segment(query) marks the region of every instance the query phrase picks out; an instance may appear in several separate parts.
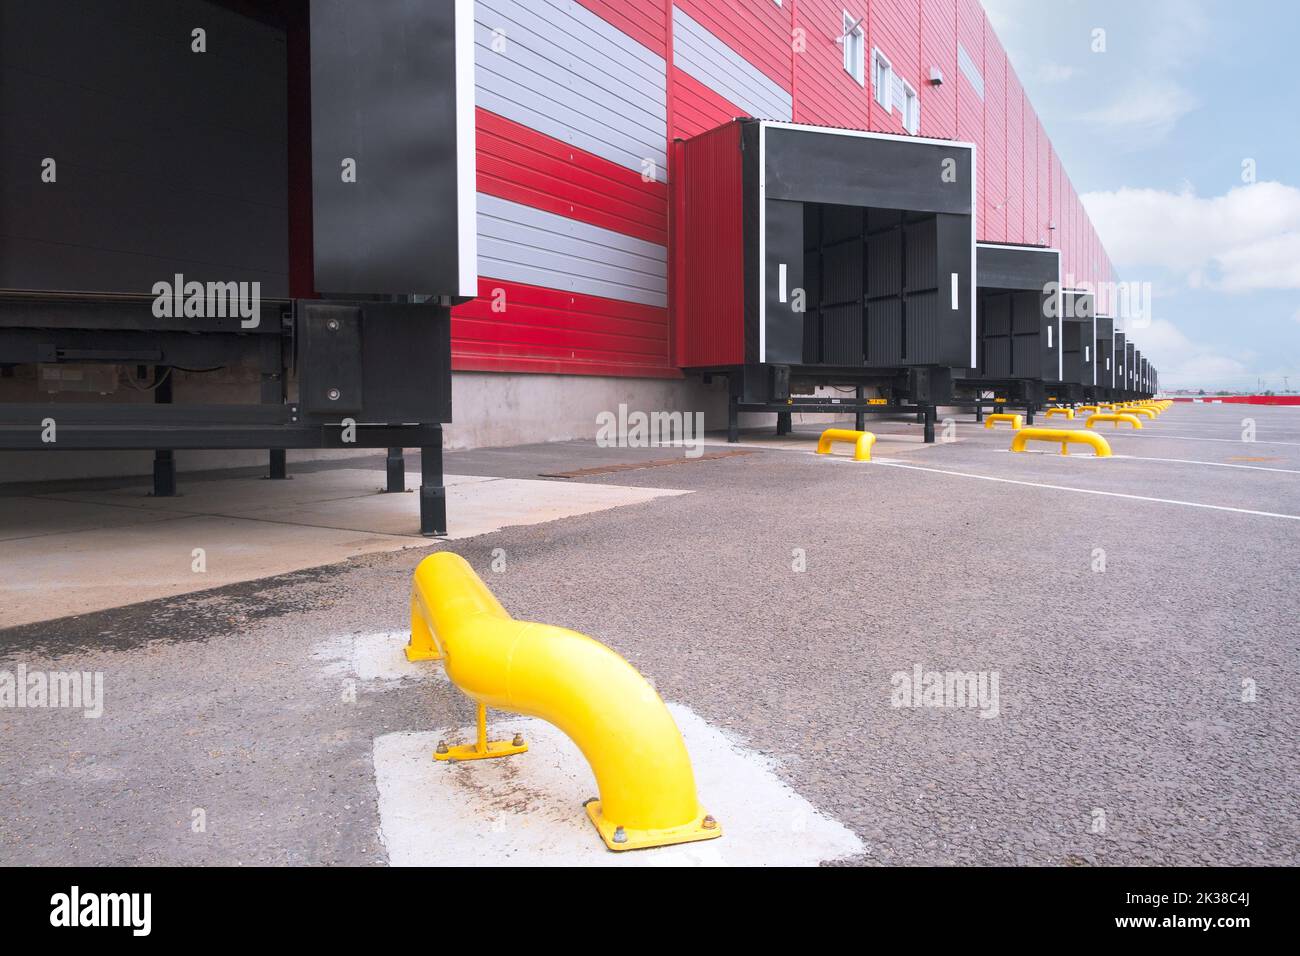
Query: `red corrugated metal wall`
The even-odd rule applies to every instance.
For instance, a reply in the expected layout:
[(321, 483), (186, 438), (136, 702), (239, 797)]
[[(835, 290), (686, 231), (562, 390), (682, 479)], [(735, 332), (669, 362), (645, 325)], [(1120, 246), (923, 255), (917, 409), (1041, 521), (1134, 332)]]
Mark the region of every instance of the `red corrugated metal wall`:
[(842, 30), (842, 16), (846, 11), (855, 18), (867, 16), (867, 4), (861, 0), (803, 0), (793, 6), (794, 38), (802, 44), (804, 52), (793, 55), (793, 74), (795, 82), (794, 122), (866, 129), (869, 123), (868, 98), (863, 87), (843, 69), (842, 48), (834, 42)]
[[(957, 139), (958, 71), (956, 45), (957, 17), (955, 0), (922, 0), (920, 14), (921, 76), (921, 134), (928, 137)], [(936, 87), (928, 82), (931, 65), (939, 68), (943, 82)]]
[[(687, 306), (678, 311), (691, 319), (677, 324), (677, 353), (694, 366), (735, 365), (744, 362), (742, 170), (740, 159), (740, 125), (733, 123), (703, 134), (692, 143), (688, 157), (679, 152), (675, 157), (683, 184), (675, 195), (679, 207), (690, 207), (690, 217), (679, 217), (675, 238), (680, 254), (676, 294)], [(694, 190), (692, 183), (708, 183), (708, 189)]]
[(1005, 233), (1007, 241), (1014, 243), (1024, 242), (1024, 215), (1025, 201), (1032, 188), (1025, 178), (1024, 124), (1023, 120), (1024, 96), (1019, 80), (1011, 69), (1006, 70), (1005, 193), (1006, 197), (1005, 218)]
[[(782, 0), (621, 0), (576, 0), (582, 10), (662, 60), (664, 72), (664, 127), (668, 139), (693, 137), (743, 115), (902, 133), (901, 111), (885, 112), (874, 100), (870, 81), (872, 51), (878, 48), (921, 99), (921, 135), (974, 142), (978, 150), (979, 239), (997, 242), (1046, 244), (1063, 249), (1063, 269), (1082, 282), (1112, 279), (1110, 263), (978, 0)], [(479, 299), (454, 310), (453, 349), (455, 368), (675, 377), (685, 350), (696, 365), (705, 338), (670, 323), (670, 310), (689, 282), (675, 269), (664, 284), (664, 306), (482, 276)], [(550, 131), (530, 128), (479, 104), (479, 192), (572, 221), (596, 232), (674, 250), (670, 260), (680, 266), (689, 239), (668, 213), (676, 168), (647, 179), (634, 168), (584, 150)], [(864, 17), (866, 85), (860, 84), (843, 69), (842, 17)], [(528, 5), (532, 16), (556, 16), (571, 3), (549, 0)], [(675, 58), (674, 35), (690, 27), (690, 50)], [(942, 73), (942, 85), (929, 83), (932, 66)], [(483, 0), (489, 10), (503, 9), (504, 0)], [(722, 352), (744, 347), (728, 341)], [(746, 99), (759, 86), (764, 95)], [(692, 285), (692, 295), (709, 294)]]
[(1053, 172), (1051, 143), (1035, 112), (1035, 117), (1038, 158), (1038, 196), (1035, 243), (1056, 246), (1056, 237), (1049, 229), (1049, 224), (1052, 219), (1052, 198)]
[[(958, 90), (957, 103), (957, 139), (976, 144), (978, 212), (977, 235), (980, 240), (987, 239), (986, 220), (983, 197), (987, 195), (986, 180), (989, 161), (985, 154), (984, 131), (985, 127), (984, 116), (985, 101), (980, 91), (965, 74), (960, 64), (952, 79)], [(984, 13), (977, 0), (957, 0), (957, 43), (982, 70), (984, 34)]]
[(984, 174), (983, 201), (981, 205), (981, 237), (987, 241), (1008, 241), (1010, 237), (1008, 233), (1007, 136), (1007, 67), (1006, 56), (989, 23), (984, 16), (984, 145), (981, 164)]
[[(888, 59), (895, 73), (915, 89), (920, 89), (919, 72), (920, 39), (919, 28), (919, 3), (914, 0), (897, 0), (887, 3), (877, 1), (869, 4), (868, 29), (866, 40), (868, 86), (871, 78), (870, 58), (875, 49), (879, 49)], [(904, 134), (901, 112), (896, 105), (887, 114), (868, 91), (865, 95), (870, 102), (871, 130)]]

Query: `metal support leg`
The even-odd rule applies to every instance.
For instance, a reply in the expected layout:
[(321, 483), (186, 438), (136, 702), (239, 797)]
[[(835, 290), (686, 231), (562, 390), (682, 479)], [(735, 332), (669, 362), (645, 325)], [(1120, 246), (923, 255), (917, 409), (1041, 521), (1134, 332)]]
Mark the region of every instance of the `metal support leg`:
[(727, 439), (729, 443), (737, 443), (739, 440), (739, 425), (738, 420), (739, 416), (738, 403), (737, 397), (734, 394), (729, 397), (728, 404), (728, 434)]
[(153, 466), (153, 497), (171, 497), (176, 495), (176, 467), (173, 450), (156, 450)]
[[(171, 497), (177, 494), (176, 465), (173, 450), (159, 449), (155, 451), (153, 469), (153, 496), (158, 497)], [(155, 368), (155, 376), (163, 376), (160, 382), (153, 390), (154, 404), (171, 404), (173, 399), (170, 369), (159, 366)]]
[(1033, 403), (1031, 403), (1026, 405), (1026, 420), (1025, 418), (1026, 425), (1030, 426), (1034, 425), (1034, 415), (1035, 407)]
[(776, 434), (779, 436), (789, 435), (792, 430), (792, 416), (790, 412), (777, 412)]
[(924, 432), (924, 442), (928, 444), (935, 442), (935, 426), (937, 415), (937, 408), (933, 405), (926, 405), (923, 410)]
[[(279, 335), (263, 336), (259, 354), (261, 371), (260, 392), (260, 403), (270, 405), (281, 405), (285, 399), (285, 380), (283, 372), (283, 340)], [(269, 465), (267, 478), (271, 480), (287, 480), (287, 454), (285, 449), (269, 449)]]
[[(865, 431), (865, 413), (860, 407), (855, 413), (855, 430), (860, 431)], [(858, 384), (855, 388), (855, 397), (860, 404), (864, 398), (864, 387)]]
[(975, 411), (975, 422), (979, 423), (983, 422), (983, 408), (981, 404), (976, 404)]
[(387, 481), (385, 491), (389, 493), (399, 493), (405, 491), (405, 475), (404, 450), (399, 447), (388, 447), (387, 452), (386, 464), (387, 472)]
[(452, 762), (460, 760), (488, 759), (513, 755), (527, 751), (528, 747), (521, 734), (515, 734), (511, 741), (487, 741), (486, 706), (478, 702), (476, 710), (477, 731), (475, 744), (450, 746), (444, 741), (439, 741), (434, 754), (435, 760)]
[(436, 429), (439, 440), (436, 446), (422, 447), (421, 452), (420, 522), (421, 534), (428, 536), (447, 534), (447, 517), (445, 488), (443, 484), (443, 456), (441, 440), (441, 425)]
[(268, 479), (273, 480), (287, 480), (287, 451), (284, 449), (269, 449), (269, 468)]

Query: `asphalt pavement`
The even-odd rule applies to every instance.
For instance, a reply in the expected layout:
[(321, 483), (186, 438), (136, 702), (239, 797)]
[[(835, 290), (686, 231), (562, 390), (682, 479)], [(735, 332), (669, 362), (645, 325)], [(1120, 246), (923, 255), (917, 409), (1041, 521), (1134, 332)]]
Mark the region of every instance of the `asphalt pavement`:
[[(1104, 430), (1116, 457), (1009, 452), (1010, 435), (955, 416), (949, 441), (862, 463), (811, 455), (816, 431), (799, 430), (806, 447), (764, 447), (760, 436), (745, 436), (754, 454), (654, 465), (677, 451), (601, 449), (581, 442), (447, 454), (447, 472), (524, 478), (636, 459), (651, 466), (570, 480), (693, 492), (444, 544), (467, 557), (512, 614), (588, 632), (629, 658), (661, 692), (772, 761), (778, 775), (819, 810), (854, 831), (865, 847), (851, 862), (870, 864), (1294, 864), (1300, 861), (1300, 720), (1294, 694), (1300, 663), (1300, 408), (1179, 404), (1139, 432)], [(0, 708), (0, 863), (383, 864), (372, 750), (376, 736), (470, 721), (469, 704), (446, 682), (387, 679), (356, 673), (346, 649), (361, 636), (405, 630), (410, 575), (423, 550), (379, 554), (209, 591), (0, 631), (0, 668), (103, 673), (104, 716), (90, 719), (73, 710)], [(982, 706), (897, 706), (899, 686), (918, 671), (981, 674), (998, 695)], [(891, 420), (874, 426), (881, 433), (919, 434), (919, 425)]]

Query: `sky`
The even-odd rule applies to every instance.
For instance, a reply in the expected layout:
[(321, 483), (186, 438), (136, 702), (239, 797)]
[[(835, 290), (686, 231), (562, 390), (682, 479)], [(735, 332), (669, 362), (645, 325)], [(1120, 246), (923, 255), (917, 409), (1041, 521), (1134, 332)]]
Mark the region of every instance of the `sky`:
[(1134, 338), (1159, 369), (1162, 388), (1300, 390), (1300, 3), (1238, 0), (983, 0), (984, 6), (1122, 280), (1151, 283), (1153, 322)]

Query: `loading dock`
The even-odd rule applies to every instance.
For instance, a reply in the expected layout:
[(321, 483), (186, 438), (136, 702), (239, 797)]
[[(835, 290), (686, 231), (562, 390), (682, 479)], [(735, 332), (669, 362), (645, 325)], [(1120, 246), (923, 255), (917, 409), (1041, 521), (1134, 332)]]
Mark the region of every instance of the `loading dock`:
[(979, 243), (977, 247), (977, 347), (975, 364), (960, 377), (953, 405), (975, 408), (977, 421), (981, 420), (985, 408), (1023, 407), (1028, 425), (1033, 425), (1035, 410), (1044, 404), (1046, 384), (1059, 382), (1061, 375), (1062, 310), (1059, 250), (1042, 247)]
[(1089, 400), (1096, 402), (1109, 400), (1113, 395), (1115, 376), (1115, 334), (1113, 317), (1098, 315), (1096, 319), (1095, 354), (1095, 384), (1088, 394)]
[(1127, 374), (1127, 367), (1126, 334), (1117, 328), (1114, 333), (1113, 359), (1114, 365), (1113, 384), (1109, 398), (1110, 401), (1116, 401), (1122, 398)]
[(1130, 400), (1138, 397), (1136, 381), (1136, 359), (1138, 354), (1134, 342), (1129, 338), (1125, 344), (1125, 378), (1123, 399)]
[(1062, 291), (1062, 371), (1060, 383), (1053, 389), (1049, 389), (1049, 400), (1065, 404), (1080, 403), (1090, 396), (1096, 382), (1095, 342), (1096, 338), (1095, 303), (1093, 294), (1087, 291), (1067, 289)]
[[(217, 3), (199, 0), (5, 2), (0, 8), (0, 97), (6, 187), (0, 199), (0, 370), (34, 365), (37, 379), (26, 400), (0, 403), (0, 450), (154, 450), (154, 495), (176, 494), (175, 449), (269, 449), (269, 478), (284, 478), (289, 448), (388, 448), (388, 491), (404, 490), (402, 447), (422, 448), (421, 531), (447, 531), (441, 465), (442, 423), (450, 421), (450, 305), (476, 294), (472, 3), (379, 5), (340, 0)], [(188, 382), (222, 370), (244, 371), (261, 385), (251, 403), (187, 401)]]
[[(677, 305), (679, 363), (691, 373), (726, 376), (729, 383), (729, 440), (737, 441), (739, 412), (776, 412), (779, 433), (788, 429), (791, 411), (855, 412), (859, 431), (866, 414), (914, 412), (923, 418), (926, 442), (934, 441), (935, 407), (951, 400), (953, 372), (974, 362), (974, 147), (969, 143), (743, 119), (675, 144), (680, 162), (674, 203), (679, 215), (673, 282)], [(854, 394), (839, 401), (805, 395), (817, 386), (838, 387)]]

